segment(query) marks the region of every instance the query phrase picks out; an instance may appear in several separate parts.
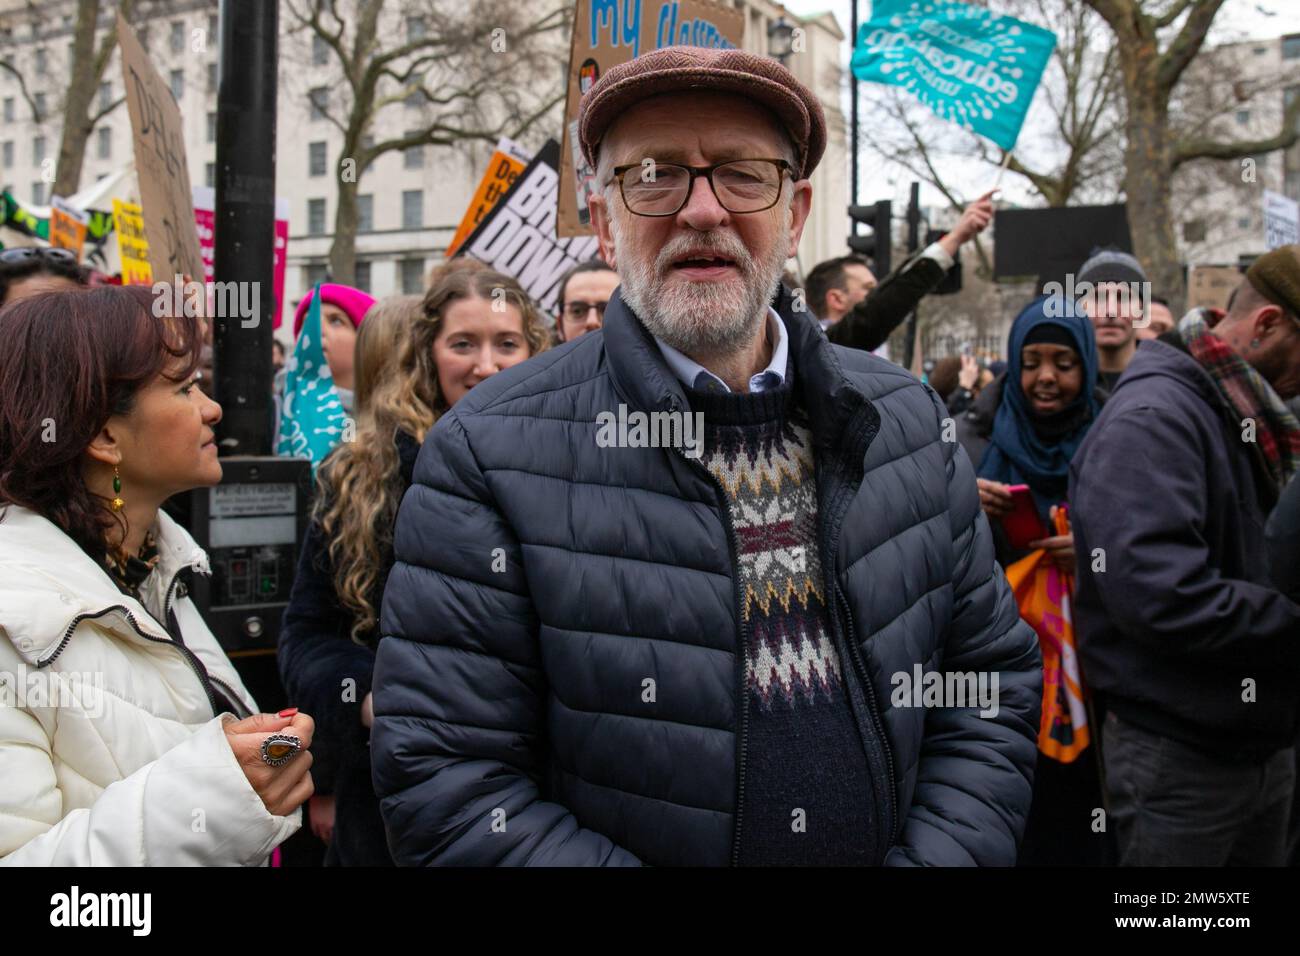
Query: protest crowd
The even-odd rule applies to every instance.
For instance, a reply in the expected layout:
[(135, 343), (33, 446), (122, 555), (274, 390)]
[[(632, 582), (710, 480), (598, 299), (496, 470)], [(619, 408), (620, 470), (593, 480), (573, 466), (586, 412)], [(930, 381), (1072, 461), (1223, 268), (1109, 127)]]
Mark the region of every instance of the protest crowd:
[(1000, 356), (932, 355), (919, 376), (876, 353), (994, 220), (995, 194), (970, 202), (953, 228), (882, 276), (856, 253), (791, 270), (829, 134), (819, 99), (776, 60), (733, 49), (670, 45), (609, 69), (583, 94), (574, 137), (595, 178), (589, 202), (597, 252), (568, 269), (545, 305), (516, 278), (464, 253), (437, 263), (419, 294), (379, 298), (327, 277), (298, 302), (271, 388), (276, 454), (311, 460), (312, 500), (275, 651), (286, 709), (264, 713), (190, 593), (208, 558), (167, 502), (221, 482), (220, 405), (210, 397), (211, 323), (187, 310), (161, 309), (148, 286), (107, 284), (59, 247), (0, 249), (0, 668), (10, 689), (44, 680), (49, 695), (0, 705), (0, 865), (281, 865), (283, 844), (310, 834), (328, 866), (500, 865), (1285, 866), (1300, 860), (1296, 773), (1300, 706), (1300, 245), (1275, 247), (1244, 270), (1226, 308), (1172, 313), (1137, 256), (1100, 242), (1073, 270), (1084, 295), (1038, 294), (1021, 303)]

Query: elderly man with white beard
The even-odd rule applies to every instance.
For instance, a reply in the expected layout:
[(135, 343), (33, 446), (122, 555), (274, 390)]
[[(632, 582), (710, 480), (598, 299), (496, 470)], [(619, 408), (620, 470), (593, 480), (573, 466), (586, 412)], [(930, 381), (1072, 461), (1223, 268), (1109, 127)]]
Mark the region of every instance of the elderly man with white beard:
[[(429, 433), (395, 524), (395, 564), (385, 593), (374, 685), (373, 774), (395, 860), (406, 865), (1009, 865), (1029, 809), (1041, 696), (1040, 653), (996, 564), (970, 461), (942, 429), (946, 413), (933, 393), (904, 371), (869, 354), (833, 346), (778, 278), (806, 222), (827, 131), (818, 100), (776, 61), (739, 51), (670, 46), (609, 70), (582, 99), (578, 138), (600, 186), (590, 205), (603, 256), (623, 277), (599, 330), (492, 377), (460, 401)], [(960, 687), (979, 677), (998, 689), (996, 705), (900, 690), (918, 671), (935, 686)], [(703, 423), (703, 447), (687, 448), (687, 417)], [(654, 430), (653, 441), (633, 428), (600, 427), (612, 417)]]

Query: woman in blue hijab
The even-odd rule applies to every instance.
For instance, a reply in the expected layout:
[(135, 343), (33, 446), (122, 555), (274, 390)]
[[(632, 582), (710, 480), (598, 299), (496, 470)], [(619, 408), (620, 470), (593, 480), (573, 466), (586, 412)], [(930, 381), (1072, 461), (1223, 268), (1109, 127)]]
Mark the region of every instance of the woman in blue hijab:
[[(1011, 547), (998, 519), (1013, 509), (1009, 486), (1028, 484), (1044, 527), (1051, 528), (1052, 509), (1066, 500), (1070, 462), (1097, 416), (1101, 402), (1097, 392), (1098, 362), (1091, 320), (1072, 302), (1059, 295), (1035, 299), (1016, 318), (1009, 333), (1007, 373), (984, 391), (959, 423), (958, 436), (976, 468), (982, 507), (993, 523), (999, 561), (1005, 565), (1028, 553)], [(1036, 544), (1045, 547), (1063, 570), (1074, 572), (1073, 535), (1047, 537)]]

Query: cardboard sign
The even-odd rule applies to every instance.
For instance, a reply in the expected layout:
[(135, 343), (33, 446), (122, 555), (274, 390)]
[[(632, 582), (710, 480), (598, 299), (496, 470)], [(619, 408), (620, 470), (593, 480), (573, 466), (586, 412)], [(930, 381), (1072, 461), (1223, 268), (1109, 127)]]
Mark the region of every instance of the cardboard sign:
[(1284, 245), (1300, 243), (1300, 204), (1284, 195), (1264, 190), (1264, 201), (1265, 248), (1270, 251)]
[(555, 315), (559, 281), (567, 271), (579, 262), (592, 258), (598, 251), (598, 241), (593, 237), (559, 238), (556, 233), (556, 197), (559, 190), (559, 143), (550, 139), (492, 210), (484, 218), (463, 244), (462, 252), (517, 280), (546, 313)]
[(1226, 309), (1229, 298), (1243, 278), (1242, 274), (1237, 268), (1230, 266), (1194, 266), (1189, 271), (1187, 308), (1209, 308)]
[(151, 285), (153, 280), (148, 245), (144, 230), (144, 218), (140, 205), (113, 199), (113, 217), (118, 246), (122, 285)]
[(560, 174), (558, 235), (567, 238), (592, 235), (586, 199), (595, 191), (595, 171), (582, 159), (577, 136), (577, 118), (581, 96), (609, 69), (654, 49), (675, 45), (738, 48), (743, 46), (744, 17), (741, 11), (707, 0), (577, 0), (571, 45)]
[(197, 281), (203, 274), (203, 264), (196, 230), (181, 115), (168, 86), (154, 68), (131, 28), (119, 12), (117, 30), (127, 102), (133, 133), (134, 155), (142, 202), (145, 231), (153, 274), (161, 281), (174, 281), (174, 276), (186, 274)]
[(445, 253), (448, 258), (455, 256), (464, 241), (511, 186), (529, 162), (529, 156), (517, 143), (503, 136), (499, 141), (463, 218)]
[(53, 197), (51, 201), (51, 214), (49, 228), (49, 241), (52, 246), (73, 251), (80, 261), (87, 234), (88, 215), (70, 205), (61, 197)]

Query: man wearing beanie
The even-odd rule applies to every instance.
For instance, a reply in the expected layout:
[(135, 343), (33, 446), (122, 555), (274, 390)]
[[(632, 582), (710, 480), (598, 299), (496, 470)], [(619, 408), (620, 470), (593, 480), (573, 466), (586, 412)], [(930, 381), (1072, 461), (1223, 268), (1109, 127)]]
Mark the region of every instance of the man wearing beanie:
[[(1169, 332), (1141, 347), (1072, 463), (1070, 489), (1079, 566), (1076, 611), (1084, 669), (1108, 710), (1102, 738), (1110, 814), (1124, 865), (1281, 865), (1295, 779), (1293, 746), (1300, 711), (1300, 606), (1275, 587), (1266, 560), (1265, 519), (1300, 464), (1300, 426), (1282, 402), (1300, 392), (1300, 246), (1290, 245), (1261, 256), (1234, 293), (1226, 316), (1211, 329), (1203, 310), (1193, 310)], [(1150, 494), (1157, 477), (1161, 494)]]
[(1113, 392), (1118, 381), (1136, 352), (1138, 324), (1145, 323), (1141, 311), (1141, 303), (1149, 300), (1149, 292), (1143, 296), (1142, 291), (1147, 285), (1147, 277), (1139, 261), (1130, 254), (1114, 249), (1095, 251), (1080, 268), (1076, 276), (1076, 287), (1087, 290), (1082, 301), (1083, 308), (1093, 322), (1098, 351), (1100, 384), (1107, 393)]
[[(396, 563), (385, 594), (374, 688), (373, 777), (398, 863), (515, 865), (1012, 864), (1029, 805), (1041, 686), (1039, 650), (997, 568), (969, 460), (941, 435), (946, 412), (931, 392), (902, 370), (869, 354), (833, 346), (778, 280), (811, 208), (811, 176), (826, 146), (826, 125), (818, 100), (775, 60), (732, 49), (664, 47), (609, 70), (583, 97), (578, 142), (598, 175), (591, 209), (603, 256), (621, 275), (600, 329), (493, 377), (466, 396), (431, 429), (395, 526)], [(920, 693), (921, 672), (950, 687), (961, 674), (993, 687), (992, 700)]]

